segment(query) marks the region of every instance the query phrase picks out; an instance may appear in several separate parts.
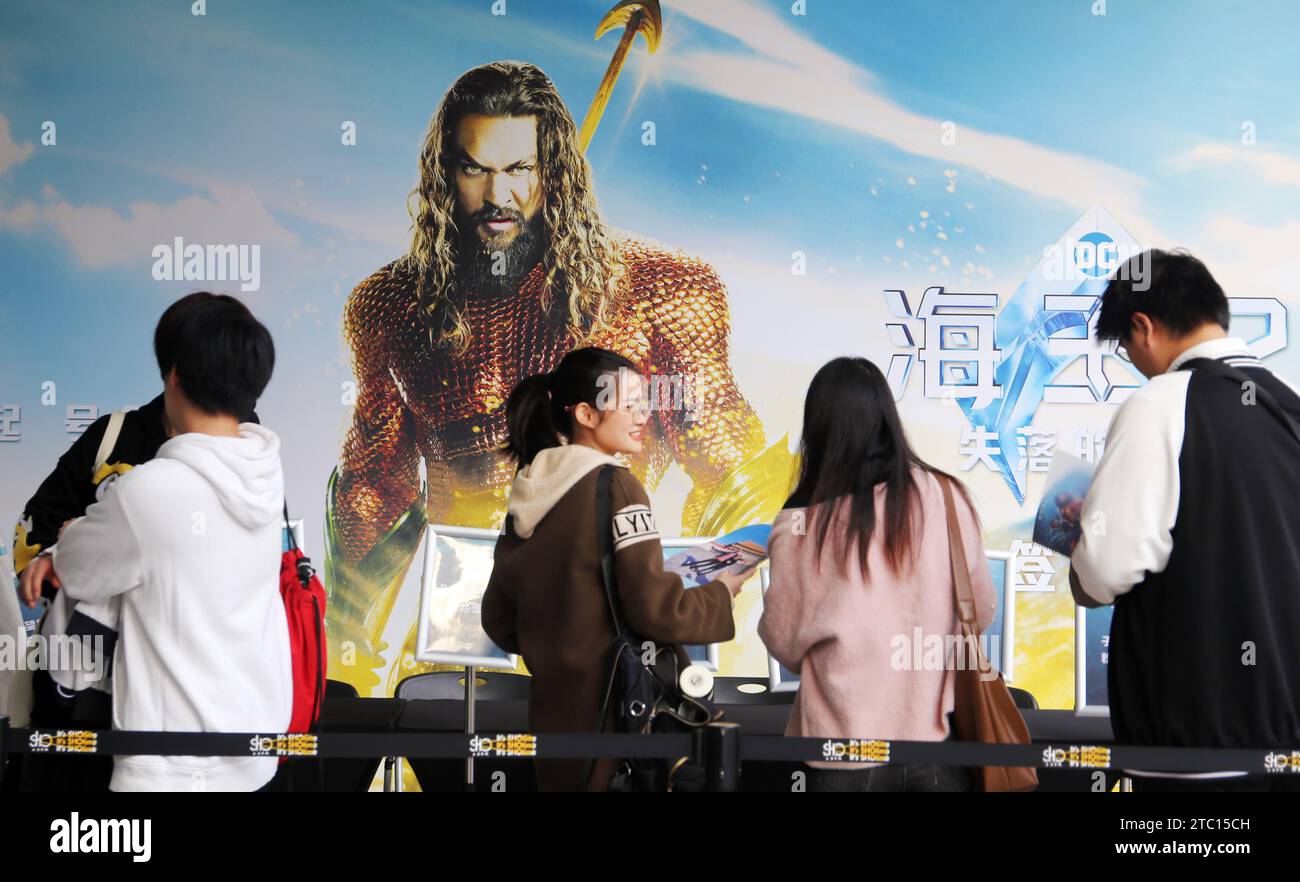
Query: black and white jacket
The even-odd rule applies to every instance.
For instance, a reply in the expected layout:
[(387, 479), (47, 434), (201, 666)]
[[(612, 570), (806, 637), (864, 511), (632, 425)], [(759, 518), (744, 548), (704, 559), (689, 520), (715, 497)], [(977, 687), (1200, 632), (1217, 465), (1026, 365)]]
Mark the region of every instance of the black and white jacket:
[[(125, 411), (116, 438), (104, 443), (112, 417), (108, 413), (94, 422), (59, 458), (56, 468), (45, 478), (27, 504), (15, 531), (15, 569), (19, 574), (37, 555), (52, 553), (64, 522), (84, 515), (87, 509), (110, 493), (117, 479), (142, 463), (150, 461), (167, 438), (162, 394), (145, 405)], [(46, 712), (58, 714), (59, 719), (43, 718), (41, 725), (82, 725), (94, 728), (108, 728), (111, 722), (111, 672), (118, 634), (119, 601), (76, 603), (62, 591), (50, 596), (48, 609), (41, 624), (41, 635), (50, 640), (72, 637), (82, 640), (84, 652), (78, 669), (54, 666), (39, 676), (51, 679), (52, 684), (35, 688), (50, 690), (55, 703)], [(97, 450), (103, 453), (103, 463), (98, 462)]]
[[(1300, 744), (1300, 441), (1258, 398), (1266, 391), (1293, 418), (1300, 421), (1300, 394), (1256, 360), (1242, 340), (1230, 337), (1193, 346), (1119, 407), (1109, 430), (1106, 449), (1082, 510), (1083, 536), (1071, 559), (1083, 593), (1101, 604), (1115, 604), (1110, 641), (1108, 684), (1113, 730), (1121, 743), (1173, 746), (1264, 748)], [(1240, 369), (1256, 387), (1247, 387), (1212, 372), (1182, 369), (1191, 359), (1214, 358)]]

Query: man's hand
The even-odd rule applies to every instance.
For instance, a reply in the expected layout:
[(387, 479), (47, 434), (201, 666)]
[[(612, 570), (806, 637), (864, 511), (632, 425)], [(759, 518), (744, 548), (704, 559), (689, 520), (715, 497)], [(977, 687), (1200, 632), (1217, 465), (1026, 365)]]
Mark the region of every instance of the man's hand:
[(42, 553), (32, 560), (19, 576), (20, 582), (20, 595), (23, 602), (30, 608), (35, 608), (40, 597), (42, 584), (47, 580), (56, 588), (61, 588), (61, 583), (53, 568), (52, 557), (47, 553)]

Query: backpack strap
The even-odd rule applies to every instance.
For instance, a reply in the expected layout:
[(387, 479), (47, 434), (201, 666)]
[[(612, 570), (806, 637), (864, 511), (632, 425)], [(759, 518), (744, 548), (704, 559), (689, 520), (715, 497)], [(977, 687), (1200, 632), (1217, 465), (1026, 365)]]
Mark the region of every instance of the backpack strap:
[(1240, 384), (1250, 383), (1254, 386), (1257, 399), (1287, 427), (1294, 438), (1300, 443), (1300, 426), (1294, 418), (1284, 410), (1269, 391), (1239, 368), (1217, 359), (1205, 358), (1194, 358), (1181, 365), (1179, 370), (1200, 370), (1230, 379)]
[[(283, 506), (283, 524), (287, 537), (290, 553), (297, 552), (301, 555), (296, 559), (296, 575), (302, 588), (310, 595), (313, 606), (313, 625), (316, 645), (319, 650), (317, 665), (318, 674), (313, 697), (313, 724), (309, 728), (309, 733), (319, 732), (321, 713), (326, 690), (327, 636), (322, 630), (324, 611), (320, 608), (316, 593), (311, 590), (311, 583), (316, 574), (309, 558), (302, 554), (292, 527), (286, 497)], [(323, 790), (323, 765), (318, 765), (318, 783)]]
[(601, 577), (616, 636), (621, 637), (627, 634), (616, 593), (614, 549), (612, 522), (611, 488), (614, 466), (606, 465), (600, 467), (596, 483), (596, 512), (598, 549), (600, 557)]
[[(601, 578), (617, 641), (625, 634), (615, 593), (615, 574), (612, 521), (611, 489), (614, 466), (604, 465), (598, 471), (595, 490), (597, 543), (600, 560)], [(597, 723), (597, 732), (603, 735), (613, 692), (616, 662), (606, 674), (606, 686)], [(584, 789), (589, 788), (596, 764), (595, 757), (587, 760), (584, 778)]]
[(288, 544), (290, 550), (297, 550), (297, 545), (296, 538), (293, 531), (287, 506), (287, 498), (284, 503), (283, 512), (283, 523), (287, 536)]
[(105, 432), (97, 451), (91, 474), (93, 480), (103, 466), (107, 464), (119, 437), (126, 413), (123, 409), (111, 412)]

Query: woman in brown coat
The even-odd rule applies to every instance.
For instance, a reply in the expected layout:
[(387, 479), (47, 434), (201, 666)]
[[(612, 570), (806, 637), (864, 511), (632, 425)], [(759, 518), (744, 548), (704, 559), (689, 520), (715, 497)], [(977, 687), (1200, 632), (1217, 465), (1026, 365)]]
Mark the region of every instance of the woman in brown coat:
[[(585, 348), (568, 353), (552, 373), (535, 375), (522, 380), (507, 400), (508, 452), (520, 464), (508, 503), (506, 524), (495, 548), (494, 567), (482, 604), (482, 624), (499, 648), (522, 655), (532, 675), (529, 715), (531, 731), (601, 731), (600, 712), (607, 684), (606, 661), (615, 634), (600, 574), (595, 491), (597, 474), (603, 465), (617, 466), (611, 486), (616, 586), (628, 629), (659, 644), (703, 644), (730, 640), (734, 636), (733, 601), (747, 575), (724, 575), (700, 588), (686, 589), (678, 575), (664, 571), (661, 544), (645, 489), (614, 455), (640, 453), (647, 428), (646, 384), (629, 360), (605, 349)], [(536, 769), (540, 790), (606, 790), (616, 765), (611, 759), (598, 762), (587, 781), (587, 760), (537, 760)]]

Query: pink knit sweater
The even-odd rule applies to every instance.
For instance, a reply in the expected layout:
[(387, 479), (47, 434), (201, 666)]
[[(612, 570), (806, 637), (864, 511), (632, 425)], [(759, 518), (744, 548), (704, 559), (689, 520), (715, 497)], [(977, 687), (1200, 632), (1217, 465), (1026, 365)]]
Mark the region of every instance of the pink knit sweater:
[[(942, 740), (950, 734), (947, 715), (953, 708), (952, 641), (943, 639), (958, 632), (942, 489), (934, 475), (915, 469), (921, 506), (914, 510), (913, 562), (903, 573), (893, 573), (885, 557), (882, 526), (886, 496), (883, 484), (876, 489), (877, 524), (868, 551), (869, 576), (863, 577), (854, 548), (846, 565), (834, 558), (830, 533), (818, 572), (815, 523), (828, 506), (783, 510), (776, 518), (769, 543), (771, 578), (757, 632), (775, 659), (800, 675), (800, 687), (785, 734), (794, 736), (932, 741)], [(954, 493), (981, 630), (991, 622), (996, 602), (976, 514)], [(833, 515), (841, 522), (848, 512), (842, 497)], [(839, 768), (845, 765), (814, 763)]]

